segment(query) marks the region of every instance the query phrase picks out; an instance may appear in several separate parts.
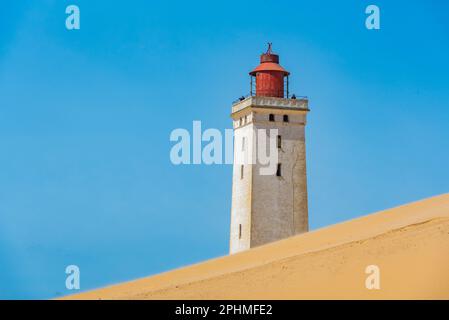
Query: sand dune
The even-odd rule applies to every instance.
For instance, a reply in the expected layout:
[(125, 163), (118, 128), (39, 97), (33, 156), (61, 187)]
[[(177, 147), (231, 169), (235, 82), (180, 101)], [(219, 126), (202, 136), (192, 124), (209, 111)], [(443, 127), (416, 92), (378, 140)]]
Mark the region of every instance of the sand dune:
[[(449, 195), (443, 195), (377, 213), (267, 245), (234, 255), (220, 258), (158, 275), (68, 297), (70, 299), (431, 299), (449, 299)], [(365, 272), (367, 265), (377, 265), (380, 270), (380, 289), (367, 290), (364, 282), (368, 276)]]

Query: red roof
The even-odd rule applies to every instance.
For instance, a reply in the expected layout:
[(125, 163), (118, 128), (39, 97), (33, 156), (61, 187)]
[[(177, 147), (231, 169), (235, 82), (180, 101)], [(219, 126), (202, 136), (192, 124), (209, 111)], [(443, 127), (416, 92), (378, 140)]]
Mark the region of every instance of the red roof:
[(282, 72), (286, 75), (289, 75), (290, 73), (278, 64), (277, 63), (269, 62), (263, 62), (253, 70), (250, 73), (250, 75), (254, 75), (258, 72), (263, 71), (277, 71)]

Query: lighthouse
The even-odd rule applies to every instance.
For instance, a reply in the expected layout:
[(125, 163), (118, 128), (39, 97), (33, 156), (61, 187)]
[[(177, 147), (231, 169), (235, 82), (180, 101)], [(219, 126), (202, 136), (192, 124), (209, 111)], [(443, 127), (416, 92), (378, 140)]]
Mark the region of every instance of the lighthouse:
[[(308, 231), (308, 210), (305, 133), (306, 117), (309, 111), (307, 98), (291, 95), (289, 91), (289, 72), (280, 65), (279, 56), (272, 51), (271, 43), (267, 51), (260, 56), (260, 64), (250, 72), (250, 94), (233, 103), (231, 116), (234, 130), (234, 155), (230, 239), (230, 250), (231, 254), (303, 233)], [(257, 159), (257, 148), (261, 148), (260, 141), (255, 144), (251, 138), (255, 136), (255, 132), (266, 132), (268, 142), (273, 128), (277, 133), (275, 138), (277, 155), (275, 169), (271, 174), (260, 174), (263, 166)], [(236, 159), (243, 151), (247, 158), (256, 159), (256, 161), (242, 163)]]

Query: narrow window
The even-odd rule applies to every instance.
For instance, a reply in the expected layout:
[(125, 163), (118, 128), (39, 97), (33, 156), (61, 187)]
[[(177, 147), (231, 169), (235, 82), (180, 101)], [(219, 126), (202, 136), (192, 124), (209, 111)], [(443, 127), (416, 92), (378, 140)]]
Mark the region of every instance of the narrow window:
[(241, 179), (243, 179), (244, 175), (244, 165), (241, 165), (241, 173), (240, 171), (241, 175)]
[(242, 126), (242, 123), (243, 121), (241, 117), (239, 120), (239, 126)]
[(243, 225), (239, 224), (239, 239), (241, 239), (242, 235), (242, 226)]
[(283, 121), (285, 122), (289, 122), (289, 116), (287, 115), (283, 115)]
[(281, 177), (281, 164), (279, 164), (281, 163), (277, 164), (277, 167), (276, 176)]
[(277, 137), (277, 148), (280, 149), (281, 149), (281, 144), (282, 140), (281, 142), (281, 137), (279, 134)]
[(247, 116), (245, 116), (244, 119), (244, 123), (247, 124), (248, 118), (247, 120)]
[(246, 150), (245, 149), (245, 137), (243, 137), (242, 140), (242, 151)]
[(274, 122), (275, 120), (274, 114), (269, 114), (269, 120), (270, 122)]

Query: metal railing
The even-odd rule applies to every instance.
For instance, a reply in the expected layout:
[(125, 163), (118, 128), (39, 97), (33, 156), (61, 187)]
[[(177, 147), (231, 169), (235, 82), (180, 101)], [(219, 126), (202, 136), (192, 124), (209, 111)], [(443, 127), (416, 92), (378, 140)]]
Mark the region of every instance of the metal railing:
[[(263, 97), (264, 95), (263, 94), (259, 95), (255, 95), (257, 94), (254, 92), (244, 95), (237, 99), (232, 102), (233, 105), (240, 102), (245, 100), (250, 97), (257, 96), (258, 96)], [(284, 99), (288, 99), (307, 100), (308, 98), (308, 96), (298, 96), (294, 94), (288, 95), (285, 93), (283, 97)]]

